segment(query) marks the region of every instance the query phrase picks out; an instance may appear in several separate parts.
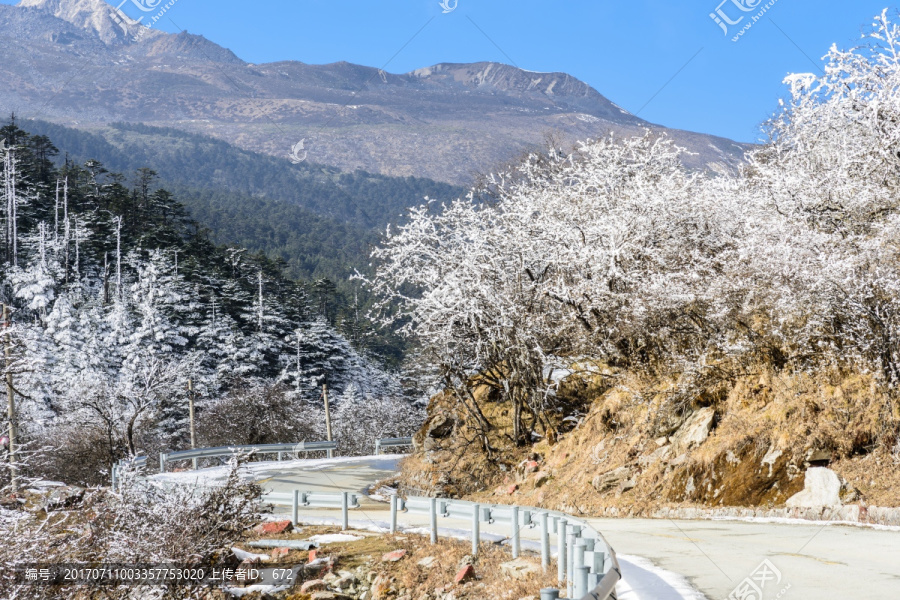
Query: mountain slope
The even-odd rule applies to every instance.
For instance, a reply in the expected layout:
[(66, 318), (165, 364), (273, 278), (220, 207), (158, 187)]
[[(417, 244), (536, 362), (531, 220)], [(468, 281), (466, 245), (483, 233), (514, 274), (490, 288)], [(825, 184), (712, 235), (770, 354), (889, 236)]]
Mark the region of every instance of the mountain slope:
[[(336, 283), (338, 291), (352, 298), (359, 286), (348, 281), (355, 271), (366, 272), (371, 248), (387, 224), (403, 222), (406, 207), (421, 204), (425, 196), (449, 200), (462, 194), (463, 189), (421, 178), (394, 178), (362, 172), (342, 173), (332, 168), (306, 163), (292, 166), (288, 161), (243, 151), (218, 140), (174, 130), (120, 124), (88, 132), (40, 121), (26, 121), (21, 125), (34, 134), (47, 136), (55, 142), (67, 160), (79, 164), (96, 159), (108, 170), (128, 175), (151, 164), (159, 176), (159, 185), (174, 193), (197, 221), (203, 224), (217, 243), (239, 245), (281, 262), (287, 275), (309, 281), (326, 278)], [(358, 300), (366, 304), (369, 296), (363, 292)]]
[(136, 38), (110, 26), (110, 6), (99, 0), (26, 0), (16, 7), (0, 6), (0, 51), (4, 56), (0, 77), (11, 84), (0, 90), (0, 109), (78, 127), (102, 125), (117, 121), (138, 122), (207, 134), (246, 149), (284, 157), (299, 140), (305, 140), (310, 160), (348, 170), (358, 169), (400, 176), (416, 175), (458, 184), (468, 184), (474, 175), (542, 142), (549, 132), (565, 143), (615, 132), (628, 135), (650, 128), (669, 135), (692, 152), (690, 166), (701, 168), (712, 162), (735, 165), (747, 147), (725, 139), (655, 126), (619, 108), (591, 87), (564, 73), (535, 73), (498, 63), (441, 64), (404, 74), (392, 74), (373, 68), (343, 62), (326, 65), (312, 65), (291, 61), (252, 65), (201, 36), (157, 32)]

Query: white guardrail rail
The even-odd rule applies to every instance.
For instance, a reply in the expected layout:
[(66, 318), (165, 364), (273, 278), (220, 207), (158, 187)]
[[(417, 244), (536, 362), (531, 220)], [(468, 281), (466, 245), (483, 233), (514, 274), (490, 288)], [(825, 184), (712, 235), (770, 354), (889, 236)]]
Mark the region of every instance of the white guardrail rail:
[(286, 455), (323, 451), (327, 453), (328, 458), (333, 458), (333, 452), (338, 448), (335, 442), (322, 441), (320, 442), (302, 442), (291, 444), (272, 444), (227, 446), (179, 451), (160, 454), (160, 472), (166, 472), (166, 465), (171, 462), (175, 462), (187, 460), (192, 460), (194, 469), (198, 468), (197, 461), (202, 458), (208, 458), (230, 456), (240, 452), (248, 453), (252, 452), (257, 455), (270, 454), (276, 454), (279, 461)]
[(375, 455), (380, 455), (385, 448), (408, 447), (413, 445), (413, 439), (410, 437), (405, 437), (403, 438), (384, 438), (376, 440), (375, 447)]

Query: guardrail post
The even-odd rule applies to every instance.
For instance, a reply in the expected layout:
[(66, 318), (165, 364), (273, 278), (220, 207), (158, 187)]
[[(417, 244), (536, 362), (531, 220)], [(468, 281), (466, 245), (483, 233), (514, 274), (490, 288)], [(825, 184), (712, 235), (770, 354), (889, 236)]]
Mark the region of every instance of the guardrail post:
[(375, 445), (375, 455), (380, 455), (380, 440), (376, 440)]
[(300, 491), (296, 489), (293, 491), (292, 506), (292, 525), (296, 527), (298, 520), (298, 515), (300, 500)]
[(587, 594), (587, 574), (589, 567), (585, 566), (584, 562), (585, 552), (585, 540), (579, 537), (575, 542), (573, 555), (574, 597), (580, 598)]
[(566, 589), (568, 597), (572, 597), (574, 590), (574, 573), (575, 543), (577, 536), (576, 532), (578, 528), (574, 525), (568, 524), (566, 528), (567, 544), (567, 581)]
[(473, 557), (477, 557), (479, 552), (480, 540), (480, 505), (478, 504), (473, 505), (472, 526), (472, 553)]
[(193, 470), (198, 470), (198, 458), (193, 458), (192, 460), (192, 464)]
[(567, 522), (566, 519), (560, 518), (557, 522), (557, 538), (558, 554), (557, 558), (558, 568), (558, 581), (563, 585), (565, 581), (567, 559), (566, 544), (566, 526)]
[(541, 560), (542, 566), (545, 572), (549, 569), (550, 561), (550, 547), (549, 538), (548, 515), (546, 512), (542, 512), (539, 517), (541, 529)]
[(434, 544), (436, 543), (438, 538), (437, 523), (437, 498), (430, 498), (430, 515), (431, 537), (431, 543)]
[(166, 454), (161, 453), (160, 456), (160, 472), (165, 474), (166, 470)]
[(512, 533), (511, 538), (512, 556), (514, 559), (519, 557), (520, 551), (519, 514), (519, 508), (516, 506), (511, 506), (511, 515)]
[(327, 456), (327, 458), (332, 459), (333, 457), (333, 449), (330, 448), (326, 450)]
[(555, 588), (547, 588), (540, 590), (540, 600), (559, 600), (559, 590)]
[(398, 506), (397, 497), (394, 493), (390, 497), (390, 533), (395, 534), (397, 530), (397, 510)]
[(342, 508), (342, 530), (347, 530), (349, 526), (348, 500), (349, 492), (342, 492), (341, 500)]

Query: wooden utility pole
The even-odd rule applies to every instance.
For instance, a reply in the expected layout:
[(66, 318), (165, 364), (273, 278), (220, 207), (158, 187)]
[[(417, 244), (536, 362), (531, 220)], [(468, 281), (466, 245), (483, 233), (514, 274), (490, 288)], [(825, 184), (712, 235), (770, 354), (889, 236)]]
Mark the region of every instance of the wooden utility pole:
[(3, 327), (5, 331), (5, 347), (4, 351), (6, 364), (7, 408), (7, 415), (9, 423), (9, 459), (11, 483), (11, 490), (14, 494), (17, 490), (16, 443), (17, 445), (15, 394), (11, 369), (11, 365), (12, 361), (11, 356), (11, 335), (9, 331), (9, 310), (8, 306), (4, 304), (2, 308), (2, 315)]
[(196, 449), (195, 417), (195, 411), (194, 394), (192, 382), (192, 379), (188, 379), (189, 410), (190, 430), (191, 449)]
[(327, 434), (327, 441), (333, 441), (332, 434), (332, 428), (331, 423), (329, 402), (328, 397), (327, 384), (323, 384), (323, 395), (324, 401), (326, 422)]
[[(323, 395), (325, 411), (327, 440), (329, 442), (333, 442), (332, 431), (327, 385), (323, 383)], [(333, 457), (333, 450), (329, 449), (327, 452), (328, 459)]]

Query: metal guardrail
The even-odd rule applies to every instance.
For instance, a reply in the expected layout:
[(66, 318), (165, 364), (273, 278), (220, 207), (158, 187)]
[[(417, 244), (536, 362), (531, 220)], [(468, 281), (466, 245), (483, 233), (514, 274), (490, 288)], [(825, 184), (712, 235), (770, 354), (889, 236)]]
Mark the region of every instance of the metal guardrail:
[(225, 456), (231, 456), (239, 452), (253, 452), (257, 454), (277, 454), (280, 461), (285, 454), (291, 455), (302, 452), (325, 451), (329, 458), (333, 458), (333, 451), (337, 449), (336, 442), (321, 441), (323, 442), (302, 442), (291, 444), (272, 444), (227, 446), (179, 451), (160, 454), (160, 472), (166, 472), (166, 463), (192, 459), (194, 469), (198, 469), (198, 460), (202, 458), (209, 458)]
[[(525, 527), (540, 527), (541, 563), (546, 570), (550, 567), (550, 537), (555, 534), (557, 543), (557, 563), (558, 581), (565, 586), (568, 598), (583, 600), (616, 600), (615, 587), (623, 576), (614, 551), (602, 535), (583, 520), (557, 511), (511, 505), (487, 505), (452, 499), (411, 496), (404, 500), (393, 494), (390, 498), (390, 533), (397, 533), (397, 512), (404, 511), (429, 515), (432, 544), (438, 540), (438, 517), (472, 519), (472, 555), (477, 555), (480, 542), (480, 526), (481, 522), (510, 524), (509, 541), (513, 558), (517, 558), (521, 551), (520, 530)], [(327, 451), (330, 458), (337, 444), (330, 442), (301, 442), (297, 444), (276, 444), (207, 448), (160, 454), (160, 472), (166, 472), (166, 463), (192, 459), (196, 470), (198, 459), (221, 456), (230, 456), (238, 452), (254, 452), (258, 454), (278, 454), (279, 461), (285, 453)], [(263, 501), (273, 504), (292, 506), (292, 524), (297, 525), (300, 507), (340, 508), (342, 512), (342, 529), (349, 528), (349, 509), (359, 508), (359, 494), (348, 492), (304, 492), (294, 489), (293, 492), (270, 492), (262, 496)], [(148, 459), (145, 455), (121, 460), (112, 467), (113, 490), (119, 485), (120, 469), (129, 461), (139, 468), (146, 467)], [(387, 438), (376, 442), (376, 455), (384, 447), (411, 445), (411, 438)], [(539, 591), (541, 600), (562, 600), (559, 589), (550, 588)]]
[(360, 494), (348, 492), (303, 492), (297, 489), (292, 492), (270, 492), (262, 495), (262, 500), (267, 503), (279, 505), (290, 505), (292, 509), (292, 525), (297, 526), (300, 506), (323, 508), (341, 508), (342, 514), (342, 529), (346, 531), (349, 527), (349, 509), (360, 508), (359, 500)]
[(413, 437), (405, 437), (403, 438), (385, 438), (376, 440), (375, 445), (375, 455), (379, 455), (384, 448), (397, 447), (412, 446), (413, 442)]
[[(472, 520), (472, 554), (478, 554), (481, 523), (508, 523), (510, 527), (510, 545), (513, 558), (517, 558), (521, 551), (520, 531), (525, 527), (541, 527), (541, 561), (545, 570), (550, 567), (550, 537), (555, 533), (557, 541), (557, 566), (559, 583), (566, 585), (567, 597), (585, 600), (615, 600), (615, 586), (621, 578), (621, 570), (614, 551), (602, 535), (583, 520), (563, 513), (536, 508), (505, 505), (486, 505), (458, 500), (420, 497), (410, 497), (405, 500), (391, 496), (391, 532), (396, 533), (398, 510), (429, 515), (432, 544), (437, 541), (439, 516)], [(558, 600), (560, 591), (556, 589), (541, 590), (541, 600)]]

